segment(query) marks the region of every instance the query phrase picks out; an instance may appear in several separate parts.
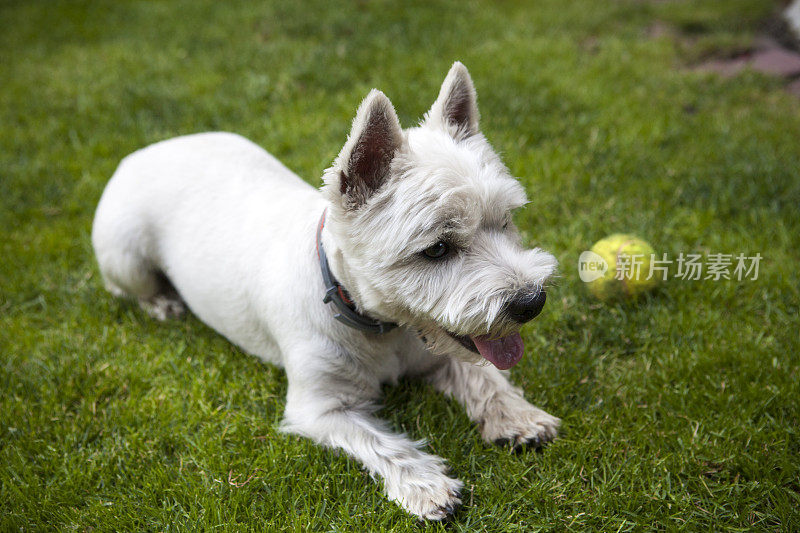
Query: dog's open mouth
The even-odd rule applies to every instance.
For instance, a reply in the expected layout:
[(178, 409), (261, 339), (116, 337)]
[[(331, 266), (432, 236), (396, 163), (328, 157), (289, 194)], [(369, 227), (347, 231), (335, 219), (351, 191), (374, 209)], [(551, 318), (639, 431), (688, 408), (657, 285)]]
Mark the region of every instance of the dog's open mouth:
[(470, 336), (458, 335), (448, 332), (451, 336), (467, 349), (479, 354), (499, 369), (504, 370), (511, 368), (519, 362), (522, 357), (524, 350), (524, 345), (519, 331), (502, 337), (493, 337), (489, 335)]

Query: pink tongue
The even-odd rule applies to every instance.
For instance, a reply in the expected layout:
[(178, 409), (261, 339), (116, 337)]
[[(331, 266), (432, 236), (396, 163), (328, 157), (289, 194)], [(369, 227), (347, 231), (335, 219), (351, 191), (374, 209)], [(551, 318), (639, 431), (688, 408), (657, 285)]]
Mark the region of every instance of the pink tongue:
[(493, 364), (499, 369), (504, 370), (510, 368), (519, 362), (523, 354), (524, 346), (520, 333), (515, 333), (504, 337), (492, 339), (487, 335), (475, 336), (470, 337), (473, 342), (482, 356)]

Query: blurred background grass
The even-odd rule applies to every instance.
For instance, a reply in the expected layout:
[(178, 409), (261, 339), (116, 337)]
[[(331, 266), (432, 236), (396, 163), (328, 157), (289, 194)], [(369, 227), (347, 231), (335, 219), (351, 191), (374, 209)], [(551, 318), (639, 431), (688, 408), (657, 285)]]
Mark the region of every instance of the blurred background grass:
[[(690, 69), (700, 59), (747, 49), (781, 3), (758, 0), (465, 2), (237, 2), (142, 1), (0, 2), (0, 228), (0, 530), (99, 529), (414, 530), (416, 522), (382, 497), (380, 488), (354, 462), (297, 438), (277, 434), (286, 386), (282, 373), (242, 353), (194, 319), (157, 324), (129, 303), (113, 299), (102, 290), (89, 242), (92, 213), (106, 181), (121, 158), (143, 145), (179, 134), (218, 129), (239, 132), (262, 145), (315, 186), (343, 143), (356, 106), (372, 86), (390, 96), (404, 125), (412, 125), (429, 108), (452, 61), (464, 61), (476, 82), (484, 132), (528, 190), (532, 203), (516, 215), (525, 238), (556, 253), (563, 270), (545, 313), (524, 331), (528, 354), (512, 375), (531, 401), (564, 419), (563, 437), (540, 454), (485, 446), (459, 406), (413, 381), (388, 390), (383, 416), (415, 438), (429, 438), (428, 450), (446, 458), (466, 485), (465, 505), (449, 527), (456, 530), (614, 529), (797, 529), (800, 525), (799, 353), (800, 105), (775, 79), (750, 72), (726, 80)], [(637, 233), (674, 258), (681, 252), (763, 254), (758, 281), (671, 281), (642, 303), (602, 305), (590, 298), (576, 275), (577, 254), (615, 230)]]

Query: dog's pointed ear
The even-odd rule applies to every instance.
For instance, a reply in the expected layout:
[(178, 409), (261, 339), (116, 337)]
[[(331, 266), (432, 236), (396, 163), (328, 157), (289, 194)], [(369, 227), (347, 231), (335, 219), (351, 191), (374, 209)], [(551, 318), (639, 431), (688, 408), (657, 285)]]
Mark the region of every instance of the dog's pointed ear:
[(400, 148), (403, 142), (403, 132), (395, 111), (389, 99), (379, 90), (373, 89), (362, 102), (355, 117), (350, 134), (334, 165), (338, 173), (338, 189), (348, 207), (357, 207), (363, 204), (388, 178), (395, 152)]
[(461, 62), (455, 62), (448, 73), (442, 85), (438, 96), (432, 107), (424, 117), (423, 124), (444, 129), (458, 140), (476, 134), (479, 130), (479, 112), (477, 106), (477, 97), (473, 82), (466, 67)]

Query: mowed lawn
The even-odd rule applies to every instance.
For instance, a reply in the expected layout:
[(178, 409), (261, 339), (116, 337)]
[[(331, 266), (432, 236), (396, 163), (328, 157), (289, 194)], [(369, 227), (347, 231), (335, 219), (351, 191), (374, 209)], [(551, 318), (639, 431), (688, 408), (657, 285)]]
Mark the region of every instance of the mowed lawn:
[[(747, 50), (779, 4), (761, 0), (461, 2), (319, 2), (111, 1), (3, 1), (0, 12), (0, 530), (414, 531), (419, 527), (348, 457), (278, 432), (287, 384), (282, 372), (244, 353), (194, 318), (155, 323), (133, 303), (112, 298), (102, 287), (89, 240), (92, 216), (103, 187), (122, 157), (151, 142), (207, 129), (236, 131), (258, 142), (315, 186), (343, 143), (356, 107), (372, 86), (390, 96), (404, 125), (413, 125), (431, 105), (453, 60), (464, 61), (476, 82), (484, 132), (528, 190), (532, 202), (515, 215), (525, 240), (554, 252), (562, 266), (543, 315), (522, 330), (528, 353), (511, 374), (531, 401), (563, 419), (562, 437), (539, 453), (485, 445), (460, 406), (412, 380), (387, 389), (383, 417), (445, 459), (465, 485), (464, 506), (449, 525), (432, 525), (431, 531), (632, 530), (797, 530), (800, 526), (800, 273), (800, 102), (777, 80), (750, 71), (726, 80), (691, 68), (699, 61)], [(598, 303), (578, 278), (577, 257), (595, 241), (613, 232), (636, 232), (674, 260), (682, 253), (762, 255), (757, 280), (669, 280), (640, 303)]]

